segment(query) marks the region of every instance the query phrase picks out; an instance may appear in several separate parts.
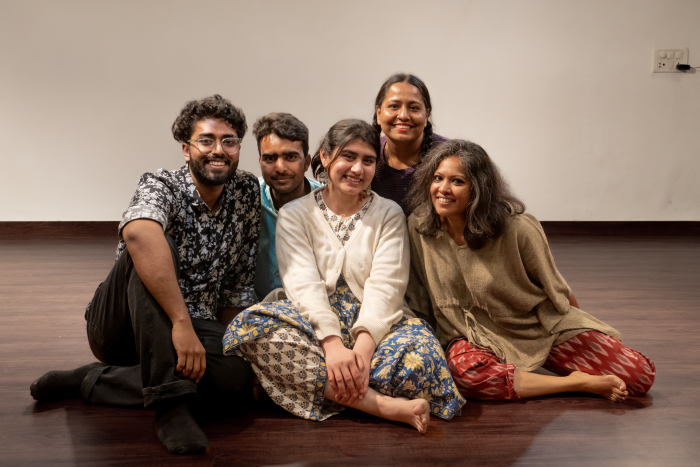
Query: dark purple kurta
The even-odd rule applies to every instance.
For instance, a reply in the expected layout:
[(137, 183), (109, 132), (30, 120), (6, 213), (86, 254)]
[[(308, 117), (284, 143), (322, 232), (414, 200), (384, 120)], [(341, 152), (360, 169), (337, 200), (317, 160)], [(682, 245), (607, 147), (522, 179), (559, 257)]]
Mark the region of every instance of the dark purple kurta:
[[(415, 166), (400, 170), (389, 166), (386, 162), (384, 156), (384, 150), (386, 143), (386, 136), (382, 135), (380, 141), (380, 153), (377, 163), (375, 175), (371, 184), (372, 190), (382, 197), (390, 199), (400, 205), (407, 217), (410, 215), (407, 204), (407, 194), (411, 184), (415, 169), (420, 162)], [(432, 138), (432, 148), (450, 139), (433, 133)]]

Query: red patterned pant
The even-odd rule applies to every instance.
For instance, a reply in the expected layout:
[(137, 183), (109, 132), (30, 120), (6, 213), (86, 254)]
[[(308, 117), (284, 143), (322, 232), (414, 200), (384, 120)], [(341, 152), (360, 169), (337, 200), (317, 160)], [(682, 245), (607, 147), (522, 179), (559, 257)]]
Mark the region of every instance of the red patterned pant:
[[(655, 376), (655, 366), (653, 362), (640, 353), (623, 345), (616, 339), (595, 331), (586, 331), (559, 345), (552, 347), (549, 355), (542, 367), (558, 375), (565, 376), (576, 370), (593, 375), (614, 375), (620, 377), (625, 383), (629, 394), (634, 396), (646, 393), (653, 384)], [(447, 351), (446, 358), (454, 380), (462, 395), (468, 398), (484, 400), (506, 400), (517, 401), (521, 399), (514, 389), (514, 364), (502, 364), (492, 351), (479, 348), (473, 345), (466, 338), (453, 343)]]

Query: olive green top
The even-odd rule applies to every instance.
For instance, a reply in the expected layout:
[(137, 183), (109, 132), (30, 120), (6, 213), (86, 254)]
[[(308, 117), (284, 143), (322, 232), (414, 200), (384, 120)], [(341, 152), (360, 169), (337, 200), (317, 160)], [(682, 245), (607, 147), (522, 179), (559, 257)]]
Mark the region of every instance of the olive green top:
[(503, 363), (513, 363), (519, 370), (528, 371), (538, 368), (544, 363), (553, 345), (558, 345), (585, 331), (596, 330), (620, 340), (620, 335), (616, 330), (581, 310), (570, 305), (568, 299), (572, 291), (556, 268), (543, 229), (537, 220), (529, 213), (510, 217), (502, 236), (487, 243), (482, 249), (474, 251), (467, 246), (458, 246), (444, 230), (439, 231), (436, 238), (420, 235), (415, 229), (420, 223), (419, 213), (413, 213), (408, 220), (411, 251), (411, 272), (407, 294), (410, 308), (424, 315), (434, 314), (437, 326), (437, 337), (443, 346), (465, 336), (472, 344), (492, 350)]

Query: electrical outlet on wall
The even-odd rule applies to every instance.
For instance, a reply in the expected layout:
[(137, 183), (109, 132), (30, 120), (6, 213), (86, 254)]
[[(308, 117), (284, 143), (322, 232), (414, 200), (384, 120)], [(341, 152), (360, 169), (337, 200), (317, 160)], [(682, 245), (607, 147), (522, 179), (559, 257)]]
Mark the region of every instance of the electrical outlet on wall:
[(675, 72), (679, 73), (682, 72), (676, 69), (676, 64), (688, 64), (688, 57), (689, 53), (688, 48), (655, 48), (653, 51), (653, 73), (671, 73)]

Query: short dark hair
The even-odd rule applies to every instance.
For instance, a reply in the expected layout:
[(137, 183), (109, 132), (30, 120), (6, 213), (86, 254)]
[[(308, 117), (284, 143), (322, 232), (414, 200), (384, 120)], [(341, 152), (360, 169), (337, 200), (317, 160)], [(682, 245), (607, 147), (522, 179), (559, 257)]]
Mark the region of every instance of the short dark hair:
[(375, 111), (373, 115), (373, 125), (381, 134), (381, 128), (377, 120), (376, 109), (381, 107), (386, 97), (387, 92), (392, 85), (398, 83), (407, 83), (413, 85), (419, 90), (428, 114), (428, 118), (423, 133), (423, 138), (419, 152), (421, 158), (426, 155), (431, 148), (433, 143), (432, 105), (430, 95), (427, 87), (423, 81), (415, 75), (408, 73), (395, 73), (388, 78), (382, 85), (375, 99)]
[(501, 175), (499, 170), (482, 147), (472, 142), (455, 139), (443, 143), (430, 150), (422, 164), (418, 166), (414, 175), (414, 182), (408, 196), (410, 209), (420, 216), (424, 216), (424, 220), (415, 230), (422, 235), (435, 237), (441, 226), (441, 220), (432, 203), (430, 189), (434, 174), (443, 160), (454, 155), (458, 158), (467, 177), (471, 184), (470, 200), (466, 210), (466, 225), (464, 231), (464, 237), (469, 247), (474, 250), (480, 249), (491, 239), (495, 239), (503, 235), (508, 217), (525, 211), (525, 204), (512, 194), (508, 184)]
[(326, 172), (321, 162), (320, 151), (323, 150), (326, 154), (330, 155), (337, 150), (335, 157), (331, 160), (331, 165), (347, 145), (354, 141), (359, 140), (366, 143), (373, 148), (377, 156), (379, 155), (379, 134), (373, 126), (362, 120), (356, 119), (346, 119), (338, 122), (330, 128), (321, 141), (318, 149), (312, 158), (311, 165), (314, 176), (318, 181)]
[(235, 130), (238, 137), (243, 138), (247, 130), (247, 125), (245, 116), (242, 110), (231, 103), (228, 99), (224, 99), (221, 95), (216, 94), (199, 100), (194, 100), (187, 102), (176, 119), (172, 126), (172, 131), (174, 139), (183, 143), (187, 142), (192, 136), (199, 121), (209, 118), (221, 119), (228, 123)]
[(294, 142), (298, 141), (302, 143), (303, 156), (309, 155), (309, 134), (307, 126), (297, 118), (288, 113), (271, 113), (260, 118), (254, 123), (252, 130), (257, 142), (258, 151), (260, 155), (260, 142), (266, 136), (273, 134), (280, 138)]

